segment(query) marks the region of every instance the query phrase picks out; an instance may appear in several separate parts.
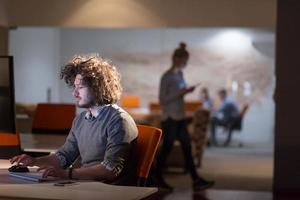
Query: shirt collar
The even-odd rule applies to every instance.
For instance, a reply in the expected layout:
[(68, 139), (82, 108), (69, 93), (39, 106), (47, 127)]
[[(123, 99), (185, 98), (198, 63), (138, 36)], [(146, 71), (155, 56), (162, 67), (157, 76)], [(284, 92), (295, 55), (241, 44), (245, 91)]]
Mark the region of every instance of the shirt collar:
[(105, 106), (98, 106), (94, 109), (96, 109), (96, 114), (95, 112), (94, 116), (90, 110), (87, 111), (85, 115), (85, 119), (90, 120), (97, 118), (100, 112), (100, 110)]

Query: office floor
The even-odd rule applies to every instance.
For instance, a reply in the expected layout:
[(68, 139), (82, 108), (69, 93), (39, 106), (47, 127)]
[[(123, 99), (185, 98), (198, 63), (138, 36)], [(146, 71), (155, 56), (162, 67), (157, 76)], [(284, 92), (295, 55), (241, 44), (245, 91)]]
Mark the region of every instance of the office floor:
[[(202, 192), (194, 192), (190, 189), (176, 189), (171, 193), (167, 193), (159, 192), (155, 194), (150, 198), (152, 199), (175, 200), (272, 200), (273, 196), (271, 192), (262, 192), (246, 191), (224, 190), (220, 190), (210, 189), (206, 191)], [(277, 199), (280, 200), (286, 200), (284, 199)]]
[(225, 199), (236, 199), (243, 200), (254, 199), (265, 200), (272, 199), (272, 187), (273, 165), (273, 148), (271, 144), (249, 144), (245, 143), (243, 147), (239, 147), (234, 143), (229, 147), (210, 147), (206, 149), (203, 160), (203, 166), (198, 170), (201, 175), (207, 179), (216, 181), (215, 187), (205, 193), (193, 193), (191, 186), (191, 180), (188, 174), (176, 173), (166, 173), (165, 176), (167, 182), (175, 188), (173, 192), (165, 194), (164, 199), (173, 199), (177, 200), (182, 199), (208, 199), (212, 200)]

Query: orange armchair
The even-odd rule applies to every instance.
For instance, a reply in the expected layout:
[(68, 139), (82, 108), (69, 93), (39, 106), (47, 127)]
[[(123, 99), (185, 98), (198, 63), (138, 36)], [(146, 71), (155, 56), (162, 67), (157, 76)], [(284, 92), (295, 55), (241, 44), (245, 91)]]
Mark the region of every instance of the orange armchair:
[(67, 133), (71, 130), (72, 122), (76, 115), (76, 108), (74, 104), (55, 104), (45, 103), (41, 103), (37, 105), (37, 107), (35, 113), (33, 117), (32, 129), (32, 133)]
[(138, 186), (145, 186), (147, 178), (156, 153), (162, 136), (162, 130), (158, 128), (150, 126), (141, 125), (137, 125), (138, 130), (139, 134), (137, 140), (136, 148), (134, 152), (135, 152), (137, 160), (138, 160), (137, 171), (138, 182), (137, 183)]

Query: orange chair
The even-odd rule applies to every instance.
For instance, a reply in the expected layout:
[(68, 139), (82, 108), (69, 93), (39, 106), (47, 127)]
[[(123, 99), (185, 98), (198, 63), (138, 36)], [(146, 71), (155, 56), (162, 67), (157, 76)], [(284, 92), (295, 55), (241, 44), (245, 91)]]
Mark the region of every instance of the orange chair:
[(161, 108), (159, 102), (150, 102), (149, 107), (149, 108), (151, 112), (160, 112), (161, 110)]
[(156, 153), (162, 136), (162, 130), (158, 128), (150, 126), (141, 125), (137, 125), (138, 131), (139, 133), (135, 150), (135, 158), (136, 156), (138, 162), (137, 169), (137, 175), (138, 179), (137, 184), (139, 186), (145, 186), (151, 166), (153, 162)]
[(184, 108), (186, 112), (196, 112), (200, 107), (201, 109), (202, 103), (198, 101), (186, 101), (184, 105)]
[(124, 108), (139, 108), (141, 104), (141, 101), (139, 96), (124, 95), (123, 97), (122, 95), (121, 102), (121, 106)]
[(244, 104), (240, 112), (240, 116), (243, 118), (246, 113), (247, 112), (249, 108), (249, 104), (247, 103), (245, 104)]
[(74, 104), (57, 104), (41, 103), (37, 105), (37, 107), (34, 116), (33, 115), (32, 133), (69, 133), (70, 130), (72, 125), (72, 122), (76, 115), (76, 108)]
[(12, 157), (21, 153), (20, 138), (18, 131), (17, 133), (0, 133), (0, 158), (3, 159), (7, 159)]

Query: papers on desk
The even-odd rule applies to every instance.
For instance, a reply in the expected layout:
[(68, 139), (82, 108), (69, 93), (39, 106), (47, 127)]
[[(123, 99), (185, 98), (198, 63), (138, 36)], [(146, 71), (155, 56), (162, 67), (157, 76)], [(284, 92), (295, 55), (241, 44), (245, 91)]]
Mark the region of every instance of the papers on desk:
[(37, 182), (54, 181), (59, 180), (59, 178), (50, 176), (46, 177), (47, 178), (42, 177), (43, 172), (32, 171), (30, 172), (10, 172), (9, 175), (14, 177), (30, 181)]

